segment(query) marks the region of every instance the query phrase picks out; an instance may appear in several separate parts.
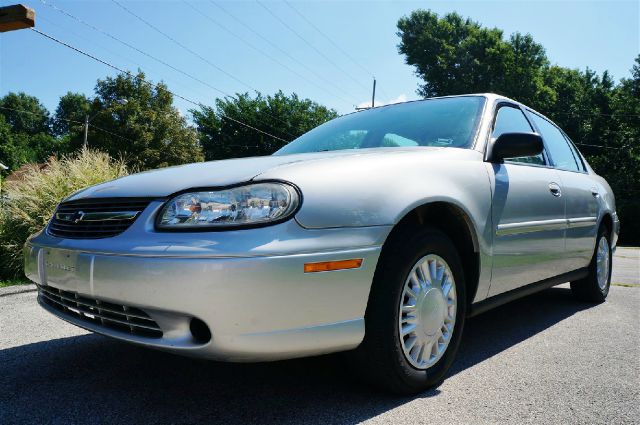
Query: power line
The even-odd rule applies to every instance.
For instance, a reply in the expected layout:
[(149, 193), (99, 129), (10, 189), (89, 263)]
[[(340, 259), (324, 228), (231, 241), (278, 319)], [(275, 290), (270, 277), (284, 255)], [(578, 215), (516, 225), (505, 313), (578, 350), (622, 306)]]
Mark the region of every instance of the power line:
[(345, 75), (351, 79), (366, 90), (370, 90), (362, 82), (353, 77), (326, 55), (309, 42), (301, 35), (295, 30), (285, 21), (278, 16), (270, 9), (266, 6), (260, 1), (256, 0), (256, 4), (257, 3), (279, 22), (311, 48), (328, 62)]
[(589, 144), (581, 143), (573, 143), (576, 145), (580, 146), (597, 148), (606, 149), (622, 150), (626, 150), (629, 148), (625, 146), (621, 147), (615, 147), (600, 145)]
[[(111, 0), (111, 1), (136, 18), (180, 47), (226, 75), (254, 91), (259, 93), (259, 90), (247, 83), (234, 76), (206, 58), (188, 47), (140, 16), (135, 13), (116, 0)], [(271, 116), (273, 118), (286, 124), (290, 123), (283, 121), (277, 117)], [(292, 137), (296, 137), (285, 131), (282, 131)]]
[[(248, 41), (217, 21), (209, 15), (185, 0), (182, 0), (183, 3), (194, 10), (205, 18), (236, 38), (249, 47), (274, 62), (311, 84), (322, 90), (325, 90), (323, 88), (306, 77), (267, 53), (263, 50), (257, 47)], [(339, 95), (333, 94), (332, 95), (337, 97), (349, 104), (353, 104), (353, 103)]]
[[(174, 66), (167, 62), (148, 53), (125, 41), (93, 25), (45, 0), (41, 0), (41, 2), (66, 16), (102, 34), (123, 45), (181, 74), (222, 94), (231, 98), (239, 99), (239, 97), (226, 92), (195, 76), (185, 71)], [(280, 122), (288, 125), (289, 123), (275, 116), (265, 112), (266, 115)], [(282, 129), (282, 132), (294, 138), (297, 137), (296, 136)], [(263, 121), (258, 121), (262, 124), (266, 124)]]
[[(345, 56), (351, 60), (355, 64), (366, 73), (370, 74), (375, 80), (375, 77), (373, 73), (364, 66), (351, 55), (347, 52), (337, 43), (310, 20), (295, 7), (294, 7), (292, 3), (286, 0), (283, 2), (313, 28), (334, 46), (338, 50)], [(381, 90), (385, 96), (389, 97), (387, 93), (383, 89)]]
[[(89, 126), (95, 128), (95, 129), (103, 132), (130, 142), (134, 143), (134, 141), (130, 139), (90, 123), (88, 123)], [(10, 110), (21, 113), (49, 118), (49, 115), (23, 110), (2, 106), (0, 106), (0, 109)], [(52, 119), (83, 125), (87, 124), (85, 122), (57, 117)]]
[(258, 92), (258, 90), (249, 84), (241, 80), (232, 74), (228, 72), (182, 43), (132, 11), (117, 0), (110, 0), (131, 15), (152, 29), (165, 37), (186, 51), (197, 57), (204, 62), (221, 72), (235, 81), (247, 87), (256, 92)]
[[(95, 42), (93, 42), (94, 45), (103, 50), (113, 55), (125, 60), (127, 63), (131, 63), (135, 65), (139, 68), (144, 68), (141, 64), (132, 59), (127, 57), (100, 44)], [(39, 18), (47, 23), (65, 31), (79, 39), (84, 39), (84, 37), (77, 32), (64, 26), (59, 24), (52, 20), (48, 19), (44, 16), (40, 16)], [(44, 0), (42, 0), (44, 4)]]
[[(241, 25), (256, 36), (287, 57), (298, 65), (305, 69), (306, 71), (333, 88), (339, 92), (343, 92), (345, 90), (342, 90), (331, 81), (318, 73), (302, 61), (298, 60), (289, 53), (245, 23), (239, 18), (224, 8), (213, 0), (210, 0), (211, 5), (212, 4)], [(346, 103), (352, 104), (352, 102), (348, 102)]]
[(284, 3), (291, 9), (307, 23), (319, 33), (344, 55), (348, 58), (365, 72), (373, 76), (373, 74), (356, 60), (336, 43), (325, 33), (288, 1), (285, 0)]
[(226, 96), (233, 97), (232, 95), (182, 70), (173, 66), (165, 61), (154, 56), (119, 38), (101, 29), (62, 9), (55, 5), (44, 0), (41, 0), (42, 3), (50, 7), (68, 17), (100, 33), (125, 46), (171, 69), (207, 86), (212, 89)]
[(587, 110), (581, 110), (581, 112), (555, 112), (555, 114), (569, 115), (574, 116), (584, 116), (582, 115), (591, 116), (595, 116), (616, 117), (625, 117), (640, 118), (640, 115), (632, 114), (608, 113), (591, 112)]
[[(158, 89), (158, 85), (150, 82), (137, 75), (133, 75), (130, 71), (124, 70), (101, 59), (93, 55), (71, 45), (39, 30), (35, 28), (31, 28), (29, 29), (51, 40), (94, 60), (107, 66), (119, 72), (130, 76), (144, 83), (153, 88)], [(222, 113), (217, 112), (220, 116), (243, 126), (263, 134), (277, 140), (288, 143), (288, 141), (279, 137), (262, 130)], [(201, 108), (206, 106), (199, 102), (190, 99), (176, 93), (166, 88), (165, 90), (172, 95)]]

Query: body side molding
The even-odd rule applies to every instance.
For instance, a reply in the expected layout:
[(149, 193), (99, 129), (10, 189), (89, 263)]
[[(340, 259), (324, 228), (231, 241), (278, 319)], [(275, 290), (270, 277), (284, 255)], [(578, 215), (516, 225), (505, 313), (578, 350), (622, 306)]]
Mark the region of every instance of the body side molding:
[(496, 236), (502, 236), (535, 232), (553, 230), (560, 230), (570, 228), (592, 226), (597, 223), (597, 217), (576, 217), (578, 218), (560, 219), (556, 219), (533, 221), (499, 224), (496, 229)]

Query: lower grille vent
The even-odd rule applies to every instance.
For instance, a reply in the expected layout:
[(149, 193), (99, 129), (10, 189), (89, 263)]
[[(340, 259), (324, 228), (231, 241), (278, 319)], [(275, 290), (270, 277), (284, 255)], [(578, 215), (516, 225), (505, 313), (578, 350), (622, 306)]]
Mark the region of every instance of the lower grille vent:
[(74, 292), (66, 291), (51, 287), (38, 285), (39, 300), (62, 313), (92, 324), (135, 335), (153, 338), (161, 338), (163, 333), (158, 324), (143, 311), (137, 308), (107, 302), (80, 295)]

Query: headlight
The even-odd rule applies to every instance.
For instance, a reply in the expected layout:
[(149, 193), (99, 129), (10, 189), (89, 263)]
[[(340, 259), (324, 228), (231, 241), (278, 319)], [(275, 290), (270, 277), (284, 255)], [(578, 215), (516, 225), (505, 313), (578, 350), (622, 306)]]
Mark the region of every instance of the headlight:
[(199, 190), (178, 195), (165, 204), (160, 213), (156, 222), (158, 228), (170, 230), (184, 229), (189, 230), (204, 228), (214, 229), (241, 226), (252, 226), (282, 221), (292, 215), (298, 208), (300, 201), (297, 190), (292, 186), (284, 183), (274, 182), (265, 182), (245, 185), (219, 190)]

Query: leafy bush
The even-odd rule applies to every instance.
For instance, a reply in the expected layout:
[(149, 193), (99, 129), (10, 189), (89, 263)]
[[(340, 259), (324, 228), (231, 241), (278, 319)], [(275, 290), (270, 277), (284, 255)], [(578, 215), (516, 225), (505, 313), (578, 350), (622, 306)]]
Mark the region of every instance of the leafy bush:
[(22, 276), (22, 248), (28, 236), (41, 230), (52, 216), (58, 203), (67, 196), (83, 188), (126, 175), (127, 171), (123, 161), (112, 159), (108, 154), (92, 150), (84, 150), (73, 156), (49, 159), (45, 164), (27, 166), (17, 179), (4, 182), (3, 192), (5, 197), (0, 212), (0, 278), (14, 278)]
[(616, 201), (616, 207), (619, 219), (621, 224), (620, 237), (619, 241), (621, 245), (630, 246), (636, 246), (640, 245), (640, 223), (637, 218), (640, 217), (640, 200), (631, 198), (623, 198)]

